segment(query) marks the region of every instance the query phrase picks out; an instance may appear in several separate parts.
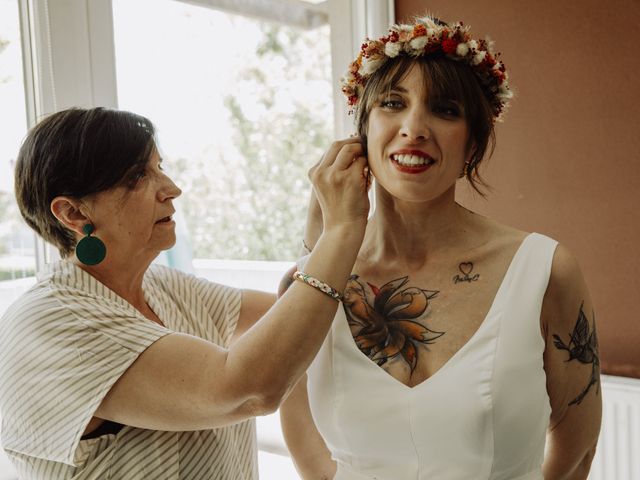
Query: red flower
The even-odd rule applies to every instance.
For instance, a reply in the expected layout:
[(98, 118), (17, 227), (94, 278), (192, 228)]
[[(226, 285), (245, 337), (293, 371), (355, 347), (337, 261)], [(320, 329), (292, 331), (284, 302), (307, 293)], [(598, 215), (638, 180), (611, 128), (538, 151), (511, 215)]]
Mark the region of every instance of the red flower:
[(451, 39), (446, 39), (442, 41), (441, 46), (444, 53), (449, 54), (454, 54), (456, 51), (458, 44), (457, 40)]

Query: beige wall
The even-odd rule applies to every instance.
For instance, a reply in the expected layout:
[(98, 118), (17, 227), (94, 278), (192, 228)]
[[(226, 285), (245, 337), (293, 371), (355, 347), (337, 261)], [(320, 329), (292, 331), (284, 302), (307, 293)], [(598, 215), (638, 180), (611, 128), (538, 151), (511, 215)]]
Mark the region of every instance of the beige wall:
[(516, 96), (503, 124), (498, 127), (496, 153), (485, 166), (484, 176), (494, 189), (485, 201), (462, 190), (459, 201), (479, 212), (528, 231), (536, 231), (552, 236), (568, 247), (580, 261), (596, 307), (603, 373), (640, 378), (640, 62), (640, 3), (636, 0), (614, 0), (607, 2), (592, 0), (555, 1), (478, 0), (396, 0), (397, 21), (428, 11), (448, 22), (463, 20), (477, 36), (491, 35), (507, 67)]

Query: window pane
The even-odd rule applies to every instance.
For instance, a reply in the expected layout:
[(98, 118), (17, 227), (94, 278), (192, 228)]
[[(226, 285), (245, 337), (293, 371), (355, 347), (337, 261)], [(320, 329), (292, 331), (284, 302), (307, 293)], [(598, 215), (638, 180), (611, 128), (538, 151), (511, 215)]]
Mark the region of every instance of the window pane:
[[(27, 129), (20, 36), (20, 26), (17, 0), (0, 0), (0, 195), (0, 317), (13, 301), (34, 283), (35, 257), (35, 235), (23, 222), (16, 205), (13, 190), (13, 168), (19, 147)], [(0, 449), (0, 480), (17, 478), (13, 466), (5, 455), (4, 451)]]
[(1, 134), (0, 149), (0, 315), (12, 300), (33, 282), (33, 278), (25, 280), (25, 277), (33, 277), (35, 268), (35, 236), (22, 220), (15, 201), (13, 190), (13, 169), (20, 144), (26, 133), (27, 127), (20, 36), (20, 26), (17, 0), (0, 0), (0, 106), (0, 130)]
[(211, 259), (292, 260), (299, 251), (309, 189), (307, 171), (319, 158), (332, 140), (333, 126), (329, 25), (305, 30), (170, 0), (113, 1), (119, 107), (148, 116), (157, 126), (161, 150), (174, 180), (184, 190), (180, 203), (195, 257)]

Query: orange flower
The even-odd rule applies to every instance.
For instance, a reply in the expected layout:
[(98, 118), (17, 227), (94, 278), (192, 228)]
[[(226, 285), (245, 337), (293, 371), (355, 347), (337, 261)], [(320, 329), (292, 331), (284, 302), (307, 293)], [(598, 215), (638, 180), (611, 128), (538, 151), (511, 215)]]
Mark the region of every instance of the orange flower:
[[(415, 320), (425, 314), (430, 300), (436, 297), (439, 292), (410, 287), (400, 290), (409, 281), (406, 276), (387, 283), (380, 288), (368, 283), (369, 290), (359, 280), (358, 275), (353, 275), (348, 282), (343, 298), (343, 302), (348, 321), (355, 341), (360, 350), (379, 365), (386, 363), (389, 359), (400, 357), (408, 364), (412, 373), (416, 367), (418, 359), (418, 346), (431, 344), (444, 333), (431, 330)], [(373, 293), (373, 302), (370, 301), (368, 292)]]

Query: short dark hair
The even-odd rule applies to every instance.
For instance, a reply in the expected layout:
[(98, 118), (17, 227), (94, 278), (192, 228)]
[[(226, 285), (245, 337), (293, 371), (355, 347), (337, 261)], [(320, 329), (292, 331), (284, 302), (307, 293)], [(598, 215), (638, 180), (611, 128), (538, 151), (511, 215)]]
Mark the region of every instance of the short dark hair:
[(484, 196), (478, 185), (487, 186), (478, 173), (477, 169), (489, 148), (489, 156), (493, 151), (495, 143), (494, 116), (493, 111), (481, 84), (469, 65), (450, 59), (443, 55), (434, 54), (430, 56), (414, 58), (405, 56), (399, 56), (389, 60), (370, 77), (366, 84), (356, 112), (356, 124), (358, 133), (366, 147), (369, 115), (379, 97), (399, 84), (414, 65), (420, 67), (427, 83), (430, 99), (453, 99), (463, 106), (465, 118), (469, 129), (468, 149), (473, 145), (475, 149), (470, 161), (470, 168), (466, 169), (466, 176), (474, 189)]
[(50, 210), (51, 201), (57, 196), (64, 195), (79, 199), (122, 185), (132, 186), (131, 182), (137, 172), (145, 167), (155, 147), (155, 128), (149, 119), (133, 113), (103, 108), (82, 109), (72, 108), (48, 116), (30, 130), (22, 144), (15, 167), (15, 194), (20, 211), (27, 224), (43, 238), (57, 247), (64, 258), (73, 252), (76, 242), (74, 234), (57, 220)]

